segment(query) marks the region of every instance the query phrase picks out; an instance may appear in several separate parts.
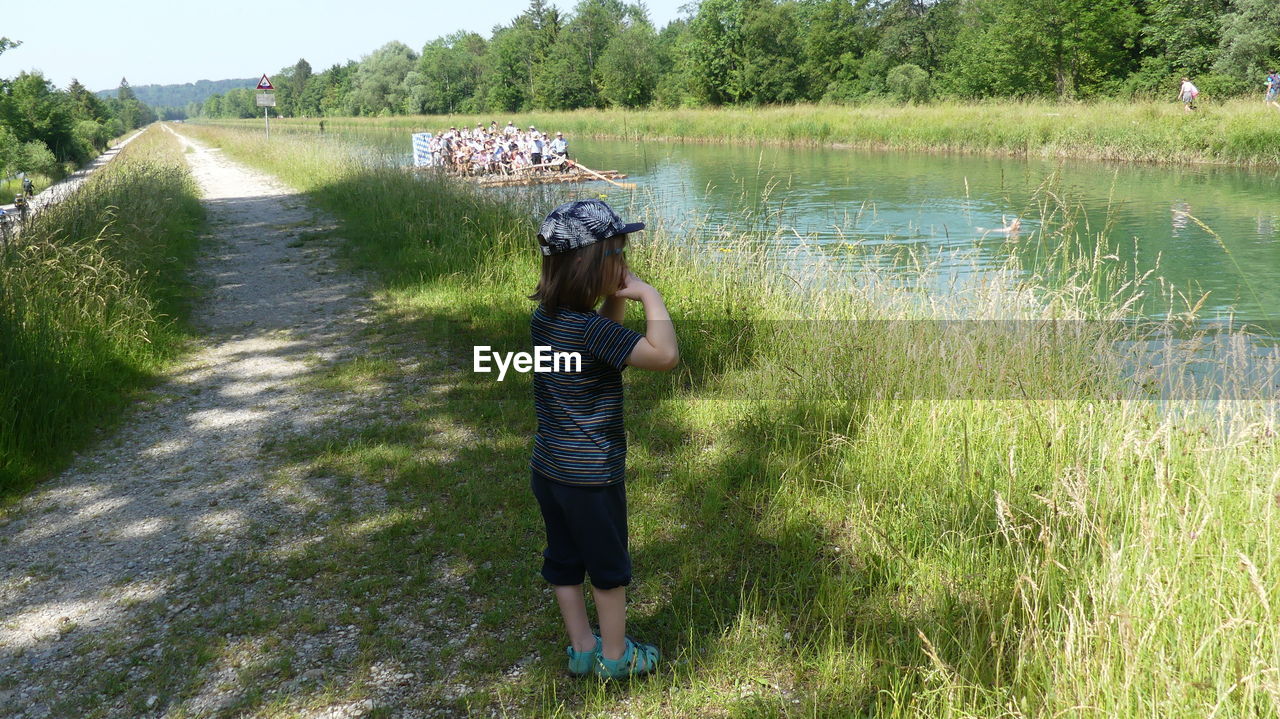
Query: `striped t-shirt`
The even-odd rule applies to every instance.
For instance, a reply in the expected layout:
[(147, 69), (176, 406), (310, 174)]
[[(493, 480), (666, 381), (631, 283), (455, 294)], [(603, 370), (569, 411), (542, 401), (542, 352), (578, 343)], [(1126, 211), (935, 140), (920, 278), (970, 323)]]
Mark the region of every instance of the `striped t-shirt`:
[(536, 372), (533, 376), (534, 398), (537, 426), (531, 463), (532, 470), (551, 480), (566, 484), (599, 486), (621, 482), (624, 478), (626, 445), (623, 418), (623, 395), (621, 371), (635, 346), (643, 336), (595, 312), (582, 312), (560, 308), (554, 316), (548, 315), (540, 304), (531, 318), (531, 334), (534, 347), (549, 346), (552, 352), (577, 352), (581, 357), (581, 371)]

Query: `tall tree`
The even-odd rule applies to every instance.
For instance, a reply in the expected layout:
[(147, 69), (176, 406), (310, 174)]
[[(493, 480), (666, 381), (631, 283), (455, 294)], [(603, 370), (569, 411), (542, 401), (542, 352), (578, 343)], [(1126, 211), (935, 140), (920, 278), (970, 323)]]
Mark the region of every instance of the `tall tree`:
[(876, 29), (872, 24), (869, 0), (850, 2), (846, 0), (804, 0), (799, 6), (798, 20), (805, 29), (801, 37), (801, 60), (800, 71), (810, 89), (809, 99), (848, 99), (856, 94), (853, 90), (857, 82), (857, 71), (861, 59), (876, 43)]
[(804, 88), (798, 69), (802, 57), (794, 3), (779, 3), (772, 0), (703, 0), (689, 26), (686, 49), (693, 66), (693, 88), (701, 101), (713, 104), (749, 102), (777, 102), (797, 100)]
[(1146, 58), (1143, 64), (1162, 75), (1195, 75), (1209, 71), (1217, 54), (1220, 37), (1220, 18), (1227, 12), (1230, 0), (1148, 0), (1146, 20), (1142, 28), (1142, 45)]
[(878, 9), (877, 29), (880, 34), (880, 49), (894, 65), (908, 63), (932, 70), (940, 66), (942, 57), (949, 51), (956, 29), (956, 17), (960, 4), (959, 0), (889, 0)]
[(1269, 71), (1280, 66), (1280, 9), (1275, 0), (1233, 0), (1234, 11), (1221, 17), (1221, 52), (1214, 66), (1217, 71), (1240, 79), (1261, 78)]
[(363, 60), (356, 71), (352, 87), (346, 98), (347, 109), (354, 115), (372, 115), (403, 111), (403, 82), (415, 65), (418, 56), (413, 50), (401, 43), (393, 41), (384, 45)]
[(948, 76), (956, 90), (967, 95), (1024, 96), (1049, 95), (1066, 98), (1088, 95), (1126, 76), (1135, 66), (1140, 17), (1129, 0), (991, 0), (968, 5), (964, 25), (946, 62)]
[(68, 93), (73, 113), (76, 118), (101, 122), (107, 118), (107, 109), (98, 97), (88, 90), (77, 79), (73, 79), (68, 88)]
[(434, 40), (425, 45), (415, 70), (406, 77), (406, 95), (407, 111), (416, 113), (451, 114), (469, 106), (480, 85), (487, 43), (479, 34), (460, 31), (451, 35)]
[(299, 94), (303, 92), (313, 73), (312, 67), (304, 58), (300, 58), (293, 67), (293, 78)]
[(659, 50), (657, 33), (647, 21), (634, 23), (616, 36), (607, 44), (596, 66), (596, 76), (602, 99), (609, 105), (634, 108), (648, 105), (652, 101), (662, 69), (663, 61)]
[(282, 115), (290, 117), (307, 114), (301, 106), (301, 100), (305, 93), (306, 87), (312, 76), (312, 69), (309, 63), (304, 59), (299, 59), (294, 65), (284, 68), (276, 74), (275, 86), (276, 84), (277, 111)]

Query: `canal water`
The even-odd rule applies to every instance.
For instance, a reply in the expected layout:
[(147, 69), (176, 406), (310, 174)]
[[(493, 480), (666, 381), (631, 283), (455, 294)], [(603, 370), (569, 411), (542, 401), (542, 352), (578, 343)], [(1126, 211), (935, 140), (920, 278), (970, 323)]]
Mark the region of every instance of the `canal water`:
[[(624, 171), (638, 187), (632, 192), (602, 182), (548, 187), (547, 202), (602, 194), (622, 212), (654, 214), (689, 240), (714, 247), (746, 232), (785, 251), (795, 244), (831, 249), (831, 258), (847, 243), (919, 248), (929, 256), (954, 258), (953, 266), (969, 273), (1001, 268), (1014, 252), (1030, 272), (1051, 251), (1044, 242), (1054, 228), (1040, 226), (1048, 208), (1069, 208), (1087, 251), (1105, 231), (1111, 252), (1134, 273), (1155, 270), (1144, 313), (1158, 318), (1168, 311), (1168, 296), (1205, 297), (1199, 316), (1210, 321), (1231, 317), (1235, 323), (1258, 323), (1258, 333), (1273, 336), (1280, 325), (1280, 170), (1196, 165), (1151, 165), (773, 146), (571, 139), (571, 156), (588, 167)], [(328, 132), (366, 146), (395, 163), (409, 162), (409, 132), (401, 130), (341, 128)], [(1018, 233), (1002, 232), (1018, 218)], [(1055, 211), (1049, 223), (1062, 221)]]
[[(1051, 223), (1061, 221), (1053, 210), (1064, 207), (1073, 214), (1082, 241), (1091, 245), (1103, 231), (1120, 261), (1142, 273), (1148, 270), (1188, 296), (1208, 295), (1200, 313), (1206, 317), (1233, 315), (1238, 321), (1266, 323), (1280, 319), (1280, 171), (1203, 166), (1160, 166), (790, 147), (581, 141), (572, 148), (582, 161), (594, 167), (618, 169), (639, 185), (638, 200), (658, 208), (678, 225), (682, 218), (696, 218), (707, 242), (714, 242), (715, 228), (753, 229), (752, 223), (783, 224), (796, 232), (775, 234), (773, 241), (839, 246), (853, 238), (865, 243), (917, 246), (932, 255), (964, 257), (958, 266), (993, 269), (1004, 265), (1010, 253), (1022, 253), (1023, 265), (1035, 270), (1035, 252), (1046, 252), (1036, 235), (1047, 208)], [(1163, 309), (1155, 291), (1146, 310), (1158, 316)], [(595, 183), (613, 199), (627, 197), (624, 192)], [(1016, 237), (1000, 230), (1020, 221)]]

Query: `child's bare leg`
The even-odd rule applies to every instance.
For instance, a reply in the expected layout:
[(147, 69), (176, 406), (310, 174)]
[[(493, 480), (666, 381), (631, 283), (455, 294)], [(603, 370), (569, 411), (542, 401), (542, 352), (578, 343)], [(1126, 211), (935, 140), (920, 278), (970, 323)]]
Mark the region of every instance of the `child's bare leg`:
[(625, 585), (606, 590), (592, 587), (600, 628), (600, 634), (602, 642), (601, 652), (604, 657), (611, 660), (620, 659), (625, 651), (626, 608)]
[(555, 586), (555, 595), (571, 642), (575, 651), (582, 652), (589, 652), (595, 649), (595, 640), (590, 628), (586, 610), (583, 588), (580, 584), (568, 586), (559, 585)]

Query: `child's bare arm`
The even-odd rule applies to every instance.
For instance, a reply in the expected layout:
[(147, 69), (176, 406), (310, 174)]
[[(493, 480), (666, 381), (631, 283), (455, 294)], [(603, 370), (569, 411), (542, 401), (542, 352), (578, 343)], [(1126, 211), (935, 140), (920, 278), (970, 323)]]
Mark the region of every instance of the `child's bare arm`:
[(673, 324), (660, 294), (651, 286), (628, 273), (624, 286), (615, 293), (614, 297), (639, 301), (643, 304), (646, 317), (646, 334), (638, 343), (626, 360), (627, 365), (644, 369), (664, 371), (674, 368), (679, 361), (679, 351)]

